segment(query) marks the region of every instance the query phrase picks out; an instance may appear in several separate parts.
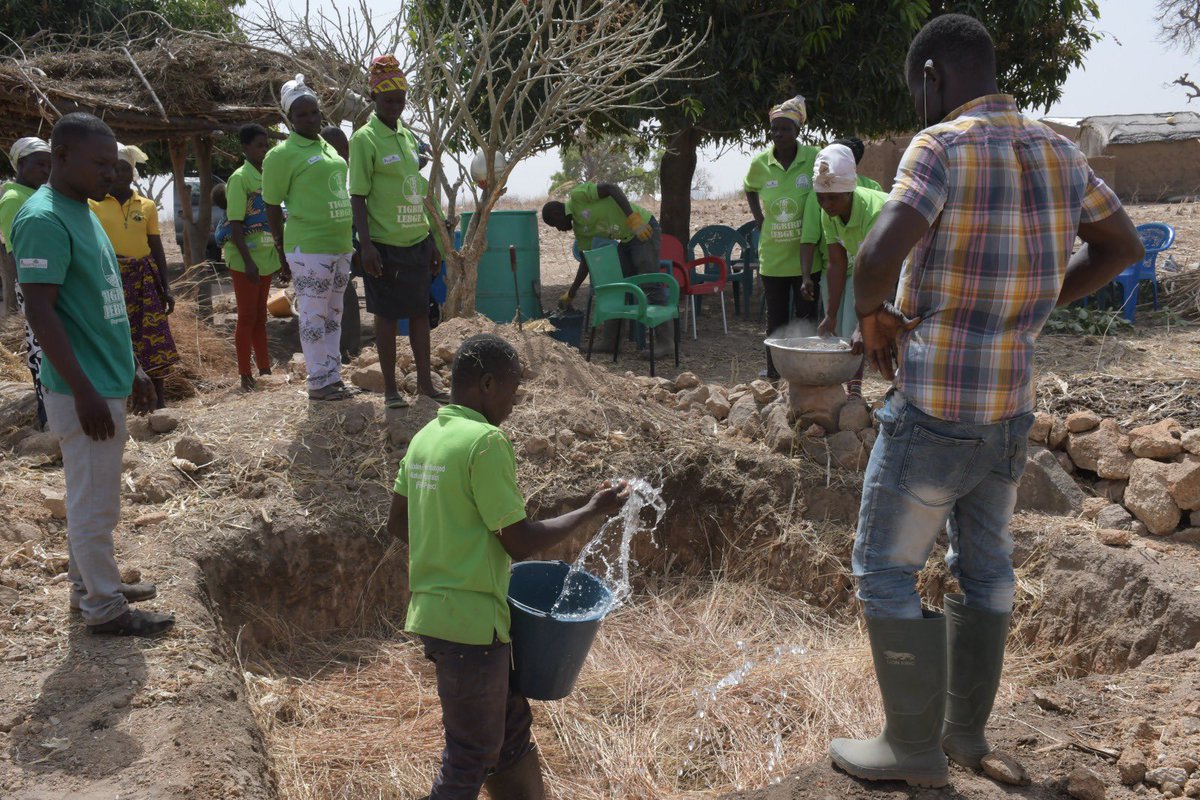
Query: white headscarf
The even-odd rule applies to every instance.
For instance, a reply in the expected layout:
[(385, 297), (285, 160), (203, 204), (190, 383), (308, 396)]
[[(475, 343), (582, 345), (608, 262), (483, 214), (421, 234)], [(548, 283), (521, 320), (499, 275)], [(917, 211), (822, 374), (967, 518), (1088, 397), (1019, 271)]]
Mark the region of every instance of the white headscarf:
[(8, 157), (14, 169), (17, 167), (19, 161), (25, 157), (34, 153), (43, 152), (49, 152), (52, 150), (46, 141), (36, 137), (24, 137), (17, 140), (12, 146), (9, 151)]
[(317, 99), (317, 95), (305, 82), (305, 75), (297, 74), (294, 79), (283, 84), (280, 94), (280, 102), (285, 115), (289, 114), (292, 106), (296, 100), (306, 96)]
[(133, 179), (137, 181), (140, 177), (137, 167), (137, 164), (148, 162), (148, 155), (136, 145), (125, 145), (118, 142), (118, 158), (123, 161), (127, 162), (133, 169)]
[(819, 193), (842, 193), (853, 192), (857, 185), (856, 165), (852, 151), (843, 144), (835, 144), (825, 147), (818, 155), (814, 163), (813, 186), (814, 190)]

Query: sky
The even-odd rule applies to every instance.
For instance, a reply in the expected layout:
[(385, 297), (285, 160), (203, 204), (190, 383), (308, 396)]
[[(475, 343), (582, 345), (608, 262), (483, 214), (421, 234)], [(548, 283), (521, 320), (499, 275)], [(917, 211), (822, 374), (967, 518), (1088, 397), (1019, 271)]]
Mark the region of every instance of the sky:
[[(1083, 66), (1075, 69), (1064, 84), (1062, 99), (1048, 110), (1030, 109), (1036, 116), (1079, 117), (1095, 115), (1160, 112), (1189, 110), (1183, 88), (1168, 85), (1171, 80), (1190, 70), (1200, 82), (1200, 53), (1191, 56), (1160, 44), (1150, 0), (1100, 0), (1101, 16), (1097, 28), (1105, 37), (1092, 47)], [(716, 194), (738, 193), (755, 146), (746, 147), (704, 148), (699, 155), (698, 169), (707, 173)], [(540, 197), (548, 191), (551, 175), (561, 167), (557, 151), (551, 151), (518, 164), (510, 180), (509, 193), (512, 197)], [(395, 0), (367, 0), (370, 7), (382, 16), (395, 13)], [(288, 0), (294, 10), (302, 10), (306, 0)], [(335, 0), (311, 0), (313, 8), (331, 4)], [(1194, 110), (1200, 111), (1200, 101), (1194, 101)]]

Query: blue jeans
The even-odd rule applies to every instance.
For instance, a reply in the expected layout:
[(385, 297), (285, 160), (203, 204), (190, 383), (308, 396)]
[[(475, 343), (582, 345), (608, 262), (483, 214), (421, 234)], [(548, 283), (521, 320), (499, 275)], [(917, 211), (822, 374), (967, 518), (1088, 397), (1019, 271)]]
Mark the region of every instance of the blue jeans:
[(968, 607), (1007, 614), (1012, 608), (1014, 589), (1010, 521), (1026, 459), (1027, 436), (1033, 420), (1032, 412), (992, 424), (950, 422), (927, 415), (894, 389), (876, 415), (881, 425), (866, 470), (852, 566), (859, 583), (858, 595), (867, 616), (886, 618), (921, 618), (921, 602), (916, 590), (915, 574), (925, 566), (940, 529), (947, 528), (949, 542), (946, 563), (961, 585)]

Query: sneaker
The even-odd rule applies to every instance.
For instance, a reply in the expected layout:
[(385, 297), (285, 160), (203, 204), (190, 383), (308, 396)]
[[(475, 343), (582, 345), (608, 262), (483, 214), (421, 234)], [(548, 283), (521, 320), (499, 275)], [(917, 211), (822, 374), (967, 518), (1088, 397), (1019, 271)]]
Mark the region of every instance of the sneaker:
[[(117, 591), (125, 597), (127, 602), (132, 603), (141, 602), (155, 598), (157, 593), (155, 583), (142, 583), (130, 584), (122, 583)], [(69, 602), (71, 611), (76, 612), (80, 611), (79, 598), (73, 594)]]
[(159, 612), (127, 610), (115, 619), (96, 625), (87, 625), (90, 634), (101, 635), (152, 637), (166, 633), (175, 623), (174, 615)]

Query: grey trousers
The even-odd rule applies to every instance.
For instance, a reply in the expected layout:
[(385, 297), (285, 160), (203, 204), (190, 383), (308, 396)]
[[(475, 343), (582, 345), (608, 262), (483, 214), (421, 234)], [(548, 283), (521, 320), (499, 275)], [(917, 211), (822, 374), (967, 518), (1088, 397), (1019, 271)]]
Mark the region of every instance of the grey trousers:
[(86, 624), (95, 625), (115, 619), (127, 609), (128, 603), (120, 591), (120, 575), (114, 554), (113, 533), (119, 519), (123, 449), (128, 436), (125, 420), (125, 398), (107, 399), (114, 423), (115, 435), (106, 441), (96, 441), (84, 433), (76, 413), (72, 396), (46, 390), (44, 394), (49, 428), (60, 439), (66, 486), (68, 556), (68, 578)]
[[(655, 274), (660, 271), (661, 229), (656, 219), (652, 217), (649, 223), (652, 229), (652, 237), (646, 241), (635, 238), (628, 242), (618, 244), (618, 253), (621, 263), (623, 274), (628, 277), (637, 274)], [(652, 305), (666, 305), (667, 293), (664, 284), (652, 284), (643, 287), (648, 303)]]

